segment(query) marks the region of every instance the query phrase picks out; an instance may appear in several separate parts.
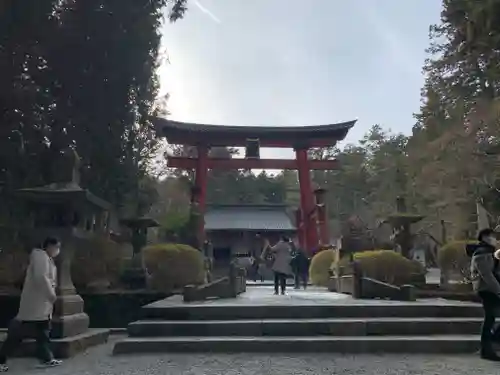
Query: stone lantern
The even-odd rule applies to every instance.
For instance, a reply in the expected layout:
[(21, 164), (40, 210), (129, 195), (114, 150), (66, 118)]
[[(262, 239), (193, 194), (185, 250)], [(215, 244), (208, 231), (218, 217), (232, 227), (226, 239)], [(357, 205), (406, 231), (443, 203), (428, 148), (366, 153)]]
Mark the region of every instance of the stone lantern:
[(58, 155), (59, 159), (54, 161), (52, 166), (51, 181), (49, 185), (18, 190), (15, 195), (22, 213), (23, 220), (21, 229), (26, 238), (34, 245), (39, 244), (48, 236), (54, 236), (60, 239), (62, 244), (60, 255), (55, 259), (58, 272), (57, 299), (54, 308), (52, 336), (54, 340), (56, 354), (62, 357), (70, 356), (90, 345), (102, 343), (106, 341), (109, 334), (108, 330), (89, 330), (89, 317), (84, 311), (84, 305), (83, 300), (77, 293), (71, 277), (71, 262), (78, 242), (92, 237), (99, 233), (104, 234), (108, 233), (110, 204), (79, 186), (79, 158), (74, 150), (68, 149)]
[(131, 234), (131, 241), (133, 249), (133, 253), (130, 267), (125, 270), (123, 277), (124, 281), (134, 288), (142, 288), (146, 286), (146, 277), (145, 270), (141, 254), (141, 249), (147, 244), (148, 228), (159, 227), (159, 223), (153, 219), (148, 217), (138, 217), (120, 220), (120, 223), (128, 228)]
[(413, 236), (411, 232), (411, 225), (415, 224), (423, 220), (424, 216), (410, 213), (407, 210), (406, 202), (404, 197), (396, 197), (396, 213), (387, 217), (382, 223), (388, 223), (392, 228), (393, 233), (391, 237), (397, 248), (403, 256), (410, 258), (410, 253), (413, 243)]

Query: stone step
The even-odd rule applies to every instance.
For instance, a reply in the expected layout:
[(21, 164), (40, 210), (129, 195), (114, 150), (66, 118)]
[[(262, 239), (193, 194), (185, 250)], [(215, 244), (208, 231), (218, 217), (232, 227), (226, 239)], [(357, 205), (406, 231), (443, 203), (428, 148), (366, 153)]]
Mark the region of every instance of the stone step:
[(346, 336), (397, 335), (477, 334), (480, 330), (482, 318), (366, 318), (364, 319), (282, 319), (222, 320), (178, 321), (163, 321), (159, 320), (139, 321), (129, 324), (128, 332), (131, 337), (190, 336), (253, 336), (257, 337), (266, 336), (308, 336), (323, 335)]
[[(57, 339), (51, 339), (51, 349), (56, 357), (57, 358), (69, 358), (94, 346), (103, 344), (107, 342), (111, 331), (107, 329), (90, 329), (86, 332), (78, 335)], [(19, 356), (36, 356), (36, 341), (32, 339), (26, 339), (19, 347), (15, 354)], [(0, 347), (6, 339), (6, 332), (2, 332), (0, 335)]]
[(262, 305), (200, 304), (193, 303), (173, 306), (163, 306), (159, 304), (153, 304), (143, 307), (141, 314), (142, 320), (227, 320), (250, 319), (307, 319), (350, 318), (395, 317), (407, 318), (414, 317), (482, 317), (483, 313), (480, 305), (469, 303), (453, 303), (455, 304), (416, 302), (410, 303), (386, 301), (360, 301), (359, 304), (351, 303), (332, 305), (296, 305), (283, 303), (278, 305)]
[(247, 352), (262, 353), (273, 353), (306, 352), (310, 353), (325, 352), (350, 353), (470, 353), (477, 351), (479, 344), (479, 335), (442, 335), (438, 336), (326, 336), (300, 337), (195, 337), (129, 338), (116, 342), (114, 348), (113, 354), (131, 354), (189, 352), (198, 352), (243, 353)]

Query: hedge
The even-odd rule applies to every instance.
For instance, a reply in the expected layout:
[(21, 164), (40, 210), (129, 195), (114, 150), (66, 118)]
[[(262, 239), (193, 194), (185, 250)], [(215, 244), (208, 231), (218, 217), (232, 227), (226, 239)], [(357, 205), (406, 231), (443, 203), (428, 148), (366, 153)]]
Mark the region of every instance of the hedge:
[(363, 275), (364, 276), (395, 285), (411, 284), (416, 278), (420, 277), (420, 279), (424, 278), (426, 271), (422, 264), (417, 261), (411, 260), (392, 250), (371, 250), (354, 254), (354, 260), (359, 262)]
[(459, 240), (450, 242), (441, 247), (438, 252), (438, 263), (441, 271), (446, 273), (453, 272), (459, 273), (465, 282), (470, 282), (470, 257), (466, 253), (465, 247), (469, 244), (477, 244), (477, 241), (473, 240)]
[(320, 286), (328, 286), (328, 282), (330, 277), (330, 269), (335, 257), (335, 251), (331, 249), (327, 249), (319, 252), (312, 258), (309, 271), (310, 279), (313, 285)]
[(85, 288), (90, 287), (96, 284), (106, 287), (117, 287), (120, 283), (120, 278), (125, 265), (126, 258), (121, 245), (114, 241), (104, 236), (96, 236), (90, 239), (81, 239), (76, 242), (76, 248), (71, 267), (72, 278), (75, 285), (80, 288)]
[[(368, 250), (359, 252), (353, 254), (353, 259), (359, 263), (363, 276), (371, 278), (395, 285), (414, 284), (419, 280), (424, 283), (426, 270), (419, 262), (405, 258), (399, 253), (392, 250)], [(349, 256), (346, 255), (341, 258), (339, 266), (349, 268)], [(332, 262), (331, 269), (333, 271), (337, 269), (335, 262)]]
[(161, 291), (170, 291), (182, 288), (187, 285), (195, 285), (202, 284), (205, 280), (205, 267), (204, 258), (201, 252), (194, 248), (188, 245), (171, 243), (164, 243), (145, 247), (142, 252), (143, 254), (145, 266), (149, 276), (148, 281), (151, 288)]

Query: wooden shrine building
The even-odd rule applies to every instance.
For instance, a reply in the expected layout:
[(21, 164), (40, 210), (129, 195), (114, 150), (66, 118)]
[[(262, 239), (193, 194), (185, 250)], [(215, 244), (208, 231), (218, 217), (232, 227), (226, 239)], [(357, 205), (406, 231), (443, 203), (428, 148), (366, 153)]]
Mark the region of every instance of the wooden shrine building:
[(209, 205), (206, 210), (205, 217), (205, 226), (206, 238), (210, 241), (213, 253), (211, 255), (215, 261), (223, 262), (238, 257), (260, 256), (263, 248), (263, 238), (267, 239), (272, 243), (277, 242), (281, 236), (293, 237), (296, 233), (295, 219), (292, 212), (284, 205), (256, 205), (236, 204), (234, 205)]
[[(173, 121), (162, 118), (153, 118), (158, 135), (166, 138), (169, 144), (195, 146), (197, 150), (197, 157), (179, 157), (173, 156), (168, 158), (168, 167), (195, 170), (194, 200), (197, 204), (200, 212), (204, 215), (206, 211), (206, 189), (208, 169), (282, 169), (298, 170), (300, 193), (300, 208), (296, 214), (297, 233), (302, 247), (311, 252), (320, 246), (329, 242), (324, 204), (322, 196), (323, 188), (316, 191), (316, 202), (310, 175), (310, 170), (334, 170), (338, 168), (338, 160), (308, 160), (308, 150), (312, 148), (332, 146), (344, 139), (356, 121), (351, 121), (329, 125), (277, 127), (259, 126), (227, 126), (196, 124)], [(246, 159), (233, 159), (211, 158), (208, 152), (210, 147), (246, 147)], [(260, 159), (260, 147), (281, 148), (294, 148), (296, 156), (295, 160), (275, 159)], [(198, 235), (200, 243), (205, 239), (205, 228), (202, 220)]]

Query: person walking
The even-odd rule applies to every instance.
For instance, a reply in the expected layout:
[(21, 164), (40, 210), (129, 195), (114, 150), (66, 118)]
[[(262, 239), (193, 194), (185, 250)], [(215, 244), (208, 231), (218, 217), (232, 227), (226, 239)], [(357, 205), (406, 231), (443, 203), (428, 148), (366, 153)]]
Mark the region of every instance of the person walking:
[(255, 282), (256, 282), (259, 275), (259, 263), (258, 258), (253, 255), (251, 257), (251, 263), (250, 267), (252, 280)]
[(495, 341), (500, 341), (500, 329), (494, 330), (497, 309), (500, 307), (500, 299), (499, 266), (498, 268), (499, 261), (495, 256), (497, 242), (494, 230), (488, 228), (480, 231), (478, 237), (479, 244), (475, 245), (468, 245), (466, 248), (467, 254), (472, 257), (471, 262), (471, 277), (474, 290), (481, 299), (484, 312), (484, 319), (481, 331), (481, 345), (480, 354), (481, 358), (492, 361), (500, 362), (500, 356), (498, 356), (493, 347)]
[(301, 283), (305, 291), (307, 287), (308, 279), (309, 263), (309, 259), (304, 251), (296, 241), (293, 242), (294, 253), (293, 258), (291, 263), (294, 275), (295, 286), (294, 289), (300, 289)]
[(18, 313), (9, 326), (7, 337), (0, 350), (0, 372), (8, 372), (7, 359), (22, 342), (26, 336), (31, 335), (36, 339), (37, 354), (42, 366), (50, 367), (60, 365), (61, 361), (55, 359), (50, 348), (50, 327), (54, 303), (57, 297), (56, 290), (57, 270), (53, 259), (58, 256), (60, 249), (60, 241), (53, 237), (47, 237), (44, 242), (41, 249), (35, 249), (31, 252), (29, 265), (26, 272)]
[(286, 283), (288, 275), (292, 275), (291, 262), (292, 258), (291, 249), (288, 238), (284, 236), (282, 236), (279, 241), (272, 248), (267, 240), (266, 243), (265, 248), (262, 254), (262, 259), (265, 260), (271, 258), (271, 268), (274, 274), (274, 294), (278, 295), (280, 291), (283, 296), (286, 292)]

